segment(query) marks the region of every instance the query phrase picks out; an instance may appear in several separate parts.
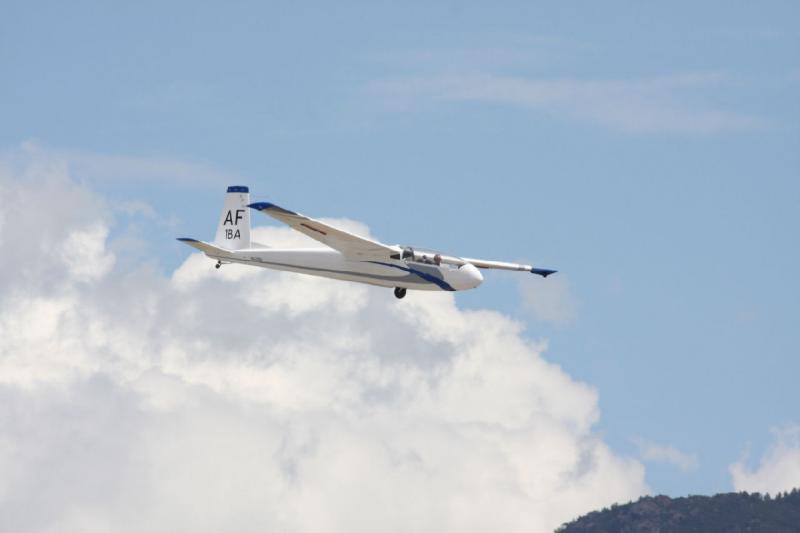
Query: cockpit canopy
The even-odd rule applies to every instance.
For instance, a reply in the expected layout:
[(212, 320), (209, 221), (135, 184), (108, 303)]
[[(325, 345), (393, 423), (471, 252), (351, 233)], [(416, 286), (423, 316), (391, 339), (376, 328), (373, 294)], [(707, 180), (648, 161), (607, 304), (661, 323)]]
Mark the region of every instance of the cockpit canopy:
[(418, 248), (413, 248), (409, 246), (402, 247), (401, 259), (407, 262), (413, 262), (439, 265), (444, 264), (459, 266), (466, 264), (464, 260), (457, 257), (444, 254), (434, 250)]

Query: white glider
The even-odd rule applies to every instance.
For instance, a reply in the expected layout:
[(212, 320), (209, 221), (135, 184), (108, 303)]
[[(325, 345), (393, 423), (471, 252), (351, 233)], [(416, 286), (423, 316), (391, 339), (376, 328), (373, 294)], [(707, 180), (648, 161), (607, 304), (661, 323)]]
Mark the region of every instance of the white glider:
[[(396, 298), (404, 298), (407, 289), (456, 291), (475, 288), (484, 280), (478, 268), (526, 271), (546, 277), (556, 271), (521, 264), (456, 257), (429, 250), (396, 245), (388, 245), (362, 237), (267, 202), (250, 203), (248, 186), (230, 186), (227, 192), (214, 243), (210, 243), (188, 238), (177, 239), (217, 260), (216, 269), (227, 263), (238, 263), (393, 288)], [(324, 244), (327, 248), (300, 248), (281, 249), (250, 242), (250, 213), (249, 208), (259, 211)]]

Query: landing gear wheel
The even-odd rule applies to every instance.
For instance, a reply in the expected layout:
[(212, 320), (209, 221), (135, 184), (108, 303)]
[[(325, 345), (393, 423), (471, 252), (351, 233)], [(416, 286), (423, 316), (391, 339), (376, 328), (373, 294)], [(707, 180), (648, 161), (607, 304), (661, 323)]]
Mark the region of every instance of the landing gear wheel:
[(218, 261), (215, 266), (216, 269), (219, 269), (220, 268), (222, 264), (221, 261)]
[(406, 288), (398, 287), (397, 286), (394, 290), (394, 294), (397, 299), (401, 299), (405, 297), (407, 291)]

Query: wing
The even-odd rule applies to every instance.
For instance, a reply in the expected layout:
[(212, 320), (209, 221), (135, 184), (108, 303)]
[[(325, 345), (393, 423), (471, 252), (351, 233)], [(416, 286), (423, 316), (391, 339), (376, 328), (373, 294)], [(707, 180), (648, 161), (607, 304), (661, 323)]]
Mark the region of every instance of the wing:
[(500, 269), (518, 271), (528, 271), (534, 274), (540, 275), (545, 278), (550, 275), (558, 271), (553, 270), (536, 268), (530, 265), (512, 263), (504, 262), (483, 260), (477, 259), (463, 258), (463, 260), (479, 268), (490, 269)]
[(264, 202), (258, 202), (247, 206), (272, 217), (288, 225), (292, 228), (340, 252), (349, 258), (355, 259), (380, 258), (388, 258), (401, 252), (399, 247), (391, 246), (356, 235), (295, 212), (290, 211), (270, 203)]

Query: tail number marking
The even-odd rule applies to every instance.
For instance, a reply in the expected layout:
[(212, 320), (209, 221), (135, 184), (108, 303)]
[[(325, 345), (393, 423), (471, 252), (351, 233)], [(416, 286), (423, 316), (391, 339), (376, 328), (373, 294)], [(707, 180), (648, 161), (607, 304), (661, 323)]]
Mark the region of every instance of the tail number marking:
[(223, 223), (223, 225), (231, 224), (235, 226), (238, 225), (238, 222), (243, 219), (244, 210), (238, 208), (235, 212), (235, 218), (232, 211), (233, 210), (228, 210), (227, 214)]

